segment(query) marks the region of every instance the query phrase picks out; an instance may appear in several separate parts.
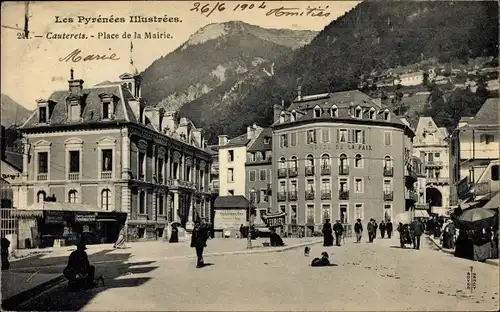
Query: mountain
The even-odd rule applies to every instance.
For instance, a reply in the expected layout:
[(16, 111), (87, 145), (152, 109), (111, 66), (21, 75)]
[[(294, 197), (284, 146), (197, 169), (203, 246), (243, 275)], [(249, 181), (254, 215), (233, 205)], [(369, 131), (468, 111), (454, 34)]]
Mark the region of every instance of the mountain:
[(1, 125), (8, 128), (13, 125), (20, 125), (26, 121), (32, 113), (23, 106), (16, 102), (7, 95), (1, 94)]
[[(418, 1), (384, 2), (368, 1), (361, 3), (341, 17), (332, 22), (307, 45), (277, 59), (273, 76), (258, 75), (242, 80), (237, 87), (228, 87), (223, 93), (207, 95), (206, 100), (217, 100), (210, 105), (219, 108), (216, 115), (213, 111), (203, 111), (203, 117), (196, 109), (202, 102), (203, 97), (182, 107), (185, 114), (205, 127), (206, 136), (214, 142), (218, 134), (224, 133), (232, 136), (240, 134), (246, 126), (255, 122), (265, 126), (272, 122), (272, 105), (279, 103), (284, 99), (287, 103), (295, 97), (299, 77), (303, 94), (309, 94), (356, 89), (361, 74), (414, 63), (426, 58), (436, 58), (443, 62), (450, 60), (461, 60), (481, 56), (498, 56), (498, 3), (490, 1), (451, 2), (447, 1)], [(187, 71), (179, 71), (184, 75)]]
[(212, 93), (221, 94), (232, 88), (251, 72), (267, 75), (263, 70), (271, 71), (271, 62), (280, 56), (288, 53), (310, 42), (318, 32), (312, 31), (297, 31), (285, 29), (267, 29), (237, 21), (223, 23), (209, 24), (190, 36), (189, 40), (174, 51), (155, 61), (142, 73), (143, 81), (142, 92), (149, 104), (161, 106), (168, 110), (175, 110), (180, 108), (185, 104), (196, 100), (204, 95), (208, 95)]

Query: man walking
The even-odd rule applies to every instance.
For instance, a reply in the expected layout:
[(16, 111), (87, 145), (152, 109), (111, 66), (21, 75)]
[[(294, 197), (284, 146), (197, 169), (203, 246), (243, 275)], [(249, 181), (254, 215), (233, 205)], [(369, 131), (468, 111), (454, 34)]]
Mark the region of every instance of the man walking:
[(200, 268), (204, 266), (203, 251), (206, 246), (206, 242), (208, 238), (209, 234), (209, 227), (204, 223), (202, 224), (201, 220), (197, 219), (195, 222), (194, 228), (192, 233), (191, 242), (190, 246), (196, 250), (197, 260), (197, 268)]
[(354, 226), (354, 230), (356, 234), (356, 242), (359, 243), (360, 243), (362, 237), (363, 227), (361, 221), (362, 220), (358, 218), (357, 221)]
[(379, 226), (380, 231), (381, 235), (382, 240), (385, 237), (386, 225), (383, 220), (382, 220)]
[(373, 239), (377, 238), (376, 237), (377, 229), (378, 229), (378, 225), (375, 219), (371, 219), (373, 220), (374, 230), (373, 235)]
[(421, 221), (417, 220), (418, 221), (414, 221), (411, 226), (413, 234), (412, 239), (413, 237), (413, 247), (418, 250), (420, 249), (420, 245), (421, 235), (422, 235), (424, 231), (424, 227)]
[(393, 225), (390, 219), (386, 222), (386, 229), (387, 235), (389, 239), (391, 238), (393, 229)]
[(340, 220), (337, 220), (335, 225), (333, 227), (333, 231), (335, 232), (336, 240), (336, 246), (341, 246), (340, 241), (344, 230), (343, 226), (340, 222)]
[(372, 219), (370, 219), (369, 223), (367, 225), (368, 234), (369, 238), (369, 242), (372, 243), (374, 238), (374, 233), (375, 229), (374, 224), (374, 220)]

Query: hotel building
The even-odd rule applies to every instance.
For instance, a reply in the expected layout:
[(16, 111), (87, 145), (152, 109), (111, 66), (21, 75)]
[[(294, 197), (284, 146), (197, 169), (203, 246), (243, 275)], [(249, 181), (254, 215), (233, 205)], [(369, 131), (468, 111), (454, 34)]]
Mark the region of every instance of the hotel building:
[(339, 220), (344, 224), (353, 224), (358, 217), (366, 223), (371, 217), (378, 221), (392, 219), (395, 215), (412, 209), (419, 200), (416, 188), (418, 178), (414, 168), (414, 160), (412, 156), (412, 141), (414, 134), (405, 119), (396, 116), (377, 101), (359, 91), (351, 91), (303, 96), (299, 87), (297, 99), (286, 109), (279, 105), (274, 105), (273, 144), (272, 166), (273, 170), (273, 208), (287, 211), (287, 224), (294, 226), (306, 226), (311, 230), (320, 230), (325, 219)]

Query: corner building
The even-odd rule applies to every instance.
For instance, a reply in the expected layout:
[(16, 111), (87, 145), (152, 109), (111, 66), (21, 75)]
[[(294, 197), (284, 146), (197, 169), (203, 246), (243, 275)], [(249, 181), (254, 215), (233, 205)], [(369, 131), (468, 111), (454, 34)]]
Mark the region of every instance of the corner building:
[(413, 209), (418, 199), (414, 186), (417, 181), (417, 176), (412, 169), (411, 152), (412, 140), (414, 133), (405, 119), (393, 115), (391, 111), (360, 91), (351, 91), (305, 96), (301, 96), (299, 88), (299, 95), (287, 110), (281, 105), (274, 105), (274, 115), (272, 147), (273, 186), (273, 208), (287, 212), (288, 231), (304, 226), (310, 230), (320, 230), (326, 218), (340, 220), (344, 224), (353, 224), (358, 217), (365, 223), (372, 217), (378, 221), (392, 219), (398, 213)]

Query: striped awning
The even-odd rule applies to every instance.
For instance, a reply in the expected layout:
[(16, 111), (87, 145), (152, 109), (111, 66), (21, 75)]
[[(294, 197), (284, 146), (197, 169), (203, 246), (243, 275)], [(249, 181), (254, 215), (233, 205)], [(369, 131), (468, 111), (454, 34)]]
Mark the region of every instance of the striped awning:
[(26, 218), (30, 218), (43, 217), (43, 210), (28, 210), (18, 209), (14, 209), (11, 211), (11, 215), (15, 217)]

